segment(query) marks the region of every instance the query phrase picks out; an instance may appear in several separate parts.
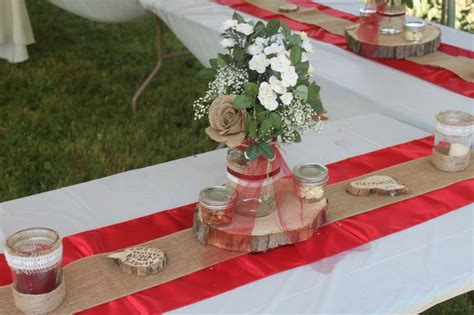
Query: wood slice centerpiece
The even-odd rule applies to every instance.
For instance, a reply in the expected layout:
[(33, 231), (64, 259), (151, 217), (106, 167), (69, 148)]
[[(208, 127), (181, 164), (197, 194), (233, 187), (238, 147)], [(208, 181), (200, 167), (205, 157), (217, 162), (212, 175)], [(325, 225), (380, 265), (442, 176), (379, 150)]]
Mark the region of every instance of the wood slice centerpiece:
[(430, 25), (426, 25), (423, 31), (423, 36), (420, 42), (411, 42), (406, 40), (404, 36), (404, 31), (396, 35), (386, 35), (377, 33), (376, 40), (361, 39), (358, 33), (359, 24), (350, 26), (346, 29), (345, 34), (348, 47), (354, 52), (365, 57), (373, 58), (394, 59), (404, 59), (411, 57), (422, 56), (437, 51), (441, 41), (441, 31), (437, 28)]
[(206, 245), (212, 245), (224, 249), (236, 251), (259, 252), (285, 245), (292, 244), (309, 239), (314, 233), (317, 228), (326, 219), (327, 199), (312, 203), (302, 203), (296, 195), (291, 180), (285, 179), (281, 179), (278, 183), (279, 187), (278, 191), (279, 195), (279, 209), (266, 216), (257, 218), (252, 218), (241, 216), (234, 212), (232, 223), (225, 226), (216, 226), (205, 224), (198, 209), (195, 210), (193, 226), (197, 239), (202, 243)]

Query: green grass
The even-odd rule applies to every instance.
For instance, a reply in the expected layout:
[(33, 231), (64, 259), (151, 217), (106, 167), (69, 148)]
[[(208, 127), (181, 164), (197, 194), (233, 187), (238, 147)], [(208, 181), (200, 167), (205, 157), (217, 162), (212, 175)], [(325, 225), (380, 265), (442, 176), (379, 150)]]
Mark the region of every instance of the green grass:
[[(203, 131), (206, 121), (193, 121), (192, 102), (206, 89), (206, 83), (195, 79), (194, 75), (201, 66), (194, 57), (186, 57), (166, 61), (158, 77), (154, 79), (139, 101), (139, 112), (134, 118), (131, 114), (130, 105), (132, 94), (155, 65), (154, 34), (154, 24), (151, 19), (124, 25), (110, 25), (94, 23), (67, 13), (62, 16), (47, 33), (40, 32), (57, 10), (46, 2), (29, 0), (27, 4), (38, 43), (29, 47), (30, 59), (23, 64), (10, 64), (0, 59), (0, 202), (90, 180), (211, 150), (215, 147), (215, 143), (207, 139)], [(425, 314), (473, 314), (474, 294), (466, 294), (432, 308)], [(167, 29), (165, 35), (165, 51), (174, 51), (184, 48)]]

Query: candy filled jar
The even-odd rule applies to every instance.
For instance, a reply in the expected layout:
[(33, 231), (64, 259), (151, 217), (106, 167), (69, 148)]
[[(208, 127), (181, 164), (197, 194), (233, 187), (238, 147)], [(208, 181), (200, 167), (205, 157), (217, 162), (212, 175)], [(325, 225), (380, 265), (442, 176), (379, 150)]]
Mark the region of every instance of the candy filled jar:
[(474, 122), (474, 116), (465, 112), (453, 110), (441, 111), (436, 115), (435, 126), (435, 136), (432, 160), (434, 166), (441, 170), (451, 172), (455, 172), (464, 170), (469, 166), (470, 160), (471, 147)]

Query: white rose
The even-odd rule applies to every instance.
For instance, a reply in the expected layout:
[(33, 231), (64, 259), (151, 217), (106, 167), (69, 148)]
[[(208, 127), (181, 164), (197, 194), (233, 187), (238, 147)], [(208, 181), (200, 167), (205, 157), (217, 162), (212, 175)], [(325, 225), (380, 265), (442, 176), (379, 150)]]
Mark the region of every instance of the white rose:
[(280, 72), (282, 72), (286, 71), (291, 64), (290, 60), (284, 55), (279, 55), (276, 57), (274, 57), (270, 59), (270, 62), (272, 70)]
[(226, 20), (222, 25), (221, 29), (224, 30), (224, 31), (229, 29), (230, 28), (234, 28), (238, 23), (238, 21), (236, 20)]
[(249, 62), (249, 68), (252, 70), (256, 71), (261, 74), (265, 72), (266, 71), (266, 67), (269, 65), (269, 61), (266, 56), (265, 54), (259, 53), (261, 54), (254, 55)]
[(264, 49), (264, 53), (267, 55), (276, 54), (280, 54), (280, 53), (285, 51), (284, 47), (283, 46), (276, 43), (274, 43)]
[(267, 110), (273, 111), (278, 107), (278, 103), (276, 98), (277, 96), (273, 90), (272, 89), (269, 83), (265, 82), (262, 82), (259, 87), (259, 89), (258, 98), (263, 107), (264, 106)]
[(312, 44), (310, 43), (309, 39), (307, 40), (302, 41), (302, 45), (301, 46), (306, 52), (313, 53), (314, 51)]
[(298, 78), (298, 76), (295, 70), (295, 68), (294, 66), (290, 66), (285, 72), (283, 72), (281, 76), (282, 80), (282, 84), (286, 87), (295, 86), (297, 82)]
[(262, 53), (263, 47), (263, 45), (253, 44), (249, 46), (247, 50), (247, 53), (251, 55), (256, 55)]
[(249, 35), (253, 33), (253, 29), (254, 29), (252, 25), (245, 23), (240, 23), (235, 26), (235, 30), (238, 32), (248, 36)]
[(283, 94), (286, 93), (286, 87), (283, 86), (282, 82), (275, 77), (276, 76), (271, 76), (269, 80), (272, 90), (279, 94)]
[(293, 99), (293, 94), (289, 92), (286, 93), (280, 96), (280, 100), (286, 105), (290, 105)]
[(300, 34), (299, 35), (302, 41), (304, 41), (308, 39), (308, 36), (306, 32), (302, 31), (298, 33)]
[(225, 48), (230, 48), (235, 46), (235, 42), (234, 39), (230, 38), (225, 38), (221, 40), (220, 44)]

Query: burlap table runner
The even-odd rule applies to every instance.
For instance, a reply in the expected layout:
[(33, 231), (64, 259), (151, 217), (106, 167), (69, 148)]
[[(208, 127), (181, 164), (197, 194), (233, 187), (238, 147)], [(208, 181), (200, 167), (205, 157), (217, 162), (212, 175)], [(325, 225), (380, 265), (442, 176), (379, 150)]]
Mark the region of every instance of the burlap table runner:
[[(354, 25), (354, 23), (348, 20), (328, 15), (315, 8), (308, 8), (300, 7), (298, 11), (294, 12), (280, 12), (279, 8), (283, 5), (289, 4), (289, 2), (284, 0), (247, 0), (245, 1), (257, 7), (285, 16), (293, 20), (304, 23), (318, 26), (331, 33), (343, 36), (345, 35), (345, 29)], [(463, 79), (469, 82), (474, 82), (474, 60), (470, 58), (459, 56), (452, 56), (442, 52), (438, 51), (437, 52), (418, 57), (411, 57), (406, 59), (419, 64), (432, 66), (449, 70), (456, 74)]]
[[(163, 272), (148, 277), (139, 277), (123, 273), (112, 260), (106, 258), (106, 254), (95, 255), (78, 260), (64, 267), (64, 274), (67, 285), (67, 292), (65, 300), (55, 313), (71, 313), (83, 310), (165, 283), (219, 263), (246, 254), (246, 253), (222, 250), (214, 247), (201, 245), (195, 238), (191, 228), (142, 244), (158, 247), (166, 252), (168, 259), (168, 265)], [(376, 195), (364, 197), (350, 195), (345, 190), (346, 185), (357, 178), (353, 178), (327, 187), (327, 195), (329, 199), (328, 220), (326, 224), (369, 211), (445, 187), (457, 182), (473, 178), (474, 172), (474, 154), (471, 154), (471, 162), (469, 168), (463, 171), (454, 173), (443, 172), (437, 169), (431, 163), (431, 156), (414, 160), (371, 173), (392, 176), (411, 189), (410, 194), (393, 197)], [(19, 312), (14, 306), (11, 289), (11, 285), (0, 287), (0, 314), (13, 314)], [(358, 179), (372, 175), (366, 174)]]

